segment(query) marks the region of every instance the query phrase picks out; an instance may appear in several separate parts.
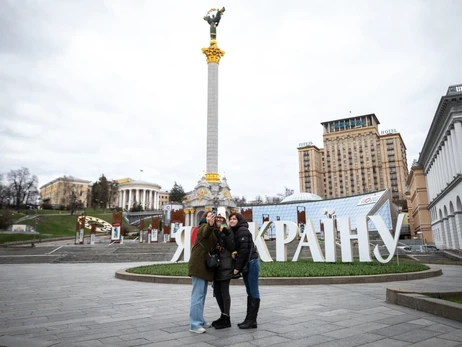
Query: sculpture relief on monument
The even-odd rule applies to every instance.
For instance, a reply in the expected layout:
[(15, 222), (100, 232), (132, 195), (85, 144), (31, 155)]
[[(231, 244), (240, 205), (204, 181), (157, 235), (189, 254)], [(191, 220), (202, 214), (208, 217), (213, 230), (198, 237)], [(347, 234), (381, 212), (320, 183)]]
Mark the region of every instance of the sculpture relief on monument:
[(218, 76), (220, 59), (226, 53), (217, 47), (217, 28), (225, 11), (224, 7), (220, 9), (216, 8), (210, 9), (203, 18), (209, 24), (210, 30), (210, 45), (206, 48), (202, 48), (202, 52), (206, 55), (208, 70), (207, 118), (206, 169), (205, 173), (201, 178), (191, 194), (189, 199), (185, 202), (185, 206), (193, 218), (190, 218), (190, 225), (197, 225), (200, 219), (206, 211), (222, 206), (226, 208), (228, 214), (233, 211), (236, 205), (231, 195), (229, 186), (225, 177), (221, 178), (218, 172)]

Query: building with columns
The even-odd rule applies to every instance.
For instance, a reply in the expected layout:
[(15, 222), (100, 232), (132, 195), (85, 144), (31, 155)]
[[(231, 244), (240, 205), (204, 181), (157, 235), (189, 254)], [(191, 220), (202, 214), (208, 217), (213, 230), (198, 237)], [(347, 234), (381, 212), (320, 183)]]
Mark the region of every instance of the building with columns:
[(129, 210), (134, 207), (141, 205), (143, 210), (157, 210), (161, 209), (160, 198), (160, 194), (166, 195), (161, 190), (161, 186), (157, 184), (139, 180), (126, 180), (126, 181), (118, 185), (118, 206), (124, 209)]
[(462, 84), (449, 87), (446, 95), (442, 96), (438, 106), (428, 134), (420, 154), (417, 165), (422, 166), (426, 180), (428, 200), (428, 208), (430, 214), (433, 239), (437, 247), (445, 249), (462, 249), (462, 157), (461, 153), (462, 145)]

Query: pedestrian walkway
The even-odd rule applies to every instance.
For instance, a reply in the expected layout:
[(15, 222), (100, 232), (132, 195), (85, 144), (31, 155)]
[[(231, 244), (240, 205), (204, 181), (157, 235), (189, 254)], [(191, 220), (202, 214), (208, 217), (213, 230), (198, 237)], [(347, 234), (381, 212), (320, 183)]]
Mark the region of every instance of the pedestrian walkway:
[[(145, 264), (139, 263), (116, 264), (97, 263), (85, 264), (0, 264), (0, 346), (26, 347), (31, 346), (75, 347), (80, 346), (224, 346), (316, 346), (320, 347), (337, 346), (439, 346), (462, 346), (462, 323), (449, 320), (385, 302), (385, 289), (389, 287), (427, 291), (462, 290), (462, 266), (442, 266), (443, 276), (416, 281), (367, 284), (299, 286), (261, 286), (261, 307), (258, 319), (258, 329), (240, 331), (236, 325), (245, 316), (246, 294), (242, 286), (231, 286), (232, 304), (231, 314), (232, 328), (220, 330), (209, 328), (205, 334), (190, 334), (188, 317), (191, 286), (187, 285), (157, 284), (117, 280), (114, 276), (116, 270)], [(210, 287), (206, 302), (205, 317), (209, 322), (219, 317), (219, 313)]]

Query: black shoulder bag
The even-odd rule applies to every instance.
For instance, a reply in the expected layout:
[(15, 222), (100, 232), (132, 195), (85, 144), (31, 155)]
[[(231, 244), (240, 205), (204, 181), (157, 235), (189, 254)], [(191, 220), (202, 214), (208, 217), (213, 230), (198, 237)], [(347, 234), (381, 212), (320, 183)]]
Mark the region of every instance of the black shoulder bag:
[[(216, 268), (219, 266), (220, 260), (218, 256), (218, 254), (211, 254), (210, 251), (207, 251), (206, 260), (206, 266), (209, 268)], [(205, 248), (199, 240), (196, 241), (201, 245), (202, 248), (206, 250)]]

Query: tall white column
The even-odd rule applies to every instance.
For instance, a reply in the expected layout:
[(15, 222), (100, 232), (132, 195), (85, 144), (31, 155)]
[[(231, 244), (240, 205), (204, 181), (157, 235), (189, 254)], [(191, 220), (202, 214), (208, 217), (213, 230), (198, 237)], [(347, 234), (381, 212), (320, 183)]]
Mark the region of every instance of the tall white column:
[(132, 207), (133, 202), (132, 199), (132, 189), (129, 189), (129, 196), (128, 209), (129, 211)]
[(451, 137), (453, 154), (454, 162), (454, 169), (453, 176), (457, 176), (459, 172), (459, 167), (461, 166), (462, 156), (458, 147), (458, 143), (456, 133), (455, 127), (453, 127), (450, 131)]
[(123, 191), (123, 203), (122, 208), (124, 208), (125, 210), (127, 199), (127, 191), (125, 188)]
[(459, 151), (457, 152), (459, 160), (457, 173), (462, 173), (462, 156), (460, 155), (460, 151), (462, 148), (462, 121), (458, 121), (454, 123), (455, 140), (455, 145), (458, 149)]
[(456, 228), (457, 228), (455, 216), (456, 215), (452, 214), (450, 215), (449, 216), (449, 220), (450, 228), (452, 236), (453, 242), (453, 249), (459, 249), (459, 244), (460, 244), (458, 232)]
[(146, 190), (144, 189), (142, 190), (143, 194), (142, 192), (143, 197), (142, 200), (143, 200), (142, 205), (143, 203), (143, 208), (146, 209)]
[(449, 217), (448, 215), (445, 219), (444, 224), (445, 222), (445, 228), (447, 232), (447, 244), (449, 249), (454, 249), (453, 245), (452, 230), (451, 225), (449, 221)]
[(215, 63), (208, 63), (208, 96), (207, 119), (207, 164), (206, 168), (208, 173), (218, 173), (218, 69), (219, 65)]
[(441, 180), (440, 171), (440, 167), (439, 163), (440, 159), (439, 155), (437, 155), (434, 165), (435, 165), (435, 178), (436, 188), (434, 197), (435, 196), (440, 192)]
[[(432, 163), (430, 174), (431, 172), (431, 176), (430, 180), (432, 188), (431, 195), (431, 200), (436, 194), (436, 175), (435, 162)], [(429, 200), (430, 202), (430, 199)]]
[(429, 170), (425, 177), (426, 178), (427, 188), (428, 200), (430, 201), (433, 196), (433, 182), (432, 180), (434, 171), (433, 168), (433, 163), (431, 163), (430, 166)]
[(446, 151), (446, 147), (443, 145), (442, 144), (441, 151), (442, 159), (441, 161), (443, 177), (443, 186), (442, 188), (443, 190), (446, 185), (447, 181), (448, 178), (447, 173), (447, 162)]
[(462, 249), (462, 211), (456, 211), (455, 214), (455, 224), (456, 230), (458, 237), (459, 242), (458, 249)]
[(155, 209), (159, 209), (160, 205), (159, 207), (159, 191), (155, 191), (155, 196), (154, 200), (155, 204)]
[(451, 158), (450, 156), (448, 142), (446, 137), (446, 139), (444, 145), (445, 158), (446, 170), (446, 179), (445, 186), (446, 188), (447, 184), (451, 182), (451, 168), (450, 164)]
[(456, 157), (453, 145), (453, 139), (449, 132), (448, 131), (447, 140), (448, 146), (449, 160), (450, 174), (449, 172), (450, 180), (449, 182), (452, 182), (453, 178), (456, 174), (456, 163), (458, 159)]

